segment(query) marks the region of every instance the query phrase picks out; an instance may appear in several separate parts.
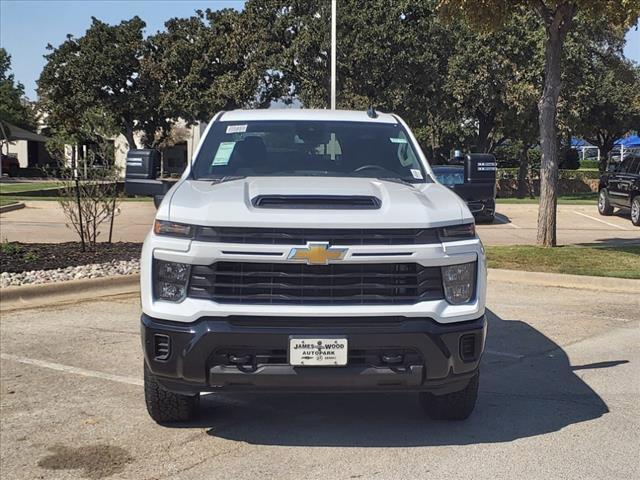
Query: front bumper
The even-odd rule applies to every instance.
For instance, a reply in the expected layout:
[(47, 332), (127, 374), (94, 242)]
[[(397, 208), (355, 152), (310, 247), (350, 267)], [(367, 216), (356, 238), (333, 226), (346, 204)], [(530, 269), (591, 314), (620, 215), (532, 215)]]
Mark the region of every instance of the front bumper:
[[(439, 324), (429, 318), (389, 317), (276, 317), (260, 316), (204, 317), (191, 324), (159, 320), (143, 314), (141, 320), (142, 339), (146, 363), (161, 384), (168, 390), (187, 394), (216, 391), (390, 391), (405, 390), (426, 391), (442, 394), (463, 389), (476, 372), (484, 346), (487, 327), (485, 317), (459, 323)], [(349, 359), (346, 367), (293, 367), (286, 362), (289, 335), (343, 336), (348, 339)], [(391, 356), (397, 361), (385, 362)]]

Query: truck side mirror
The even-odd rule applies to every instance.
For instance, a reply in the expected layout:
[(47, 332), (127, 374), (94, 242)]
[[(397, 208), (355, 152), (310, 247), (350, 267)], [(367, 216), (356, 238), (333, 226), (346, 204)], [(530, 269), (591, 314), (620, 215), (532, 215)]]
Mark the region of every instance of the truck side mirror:
[(160, 154), (157, 150), (149, 149), (132, 149), (127, 153), (126, 162), (125, 185), (125, 193), (133, 195), (153, 196), (157, 207), (162, 196), (167, 192), (169, 185), (157, 179), (159, 173), (160, 163)]

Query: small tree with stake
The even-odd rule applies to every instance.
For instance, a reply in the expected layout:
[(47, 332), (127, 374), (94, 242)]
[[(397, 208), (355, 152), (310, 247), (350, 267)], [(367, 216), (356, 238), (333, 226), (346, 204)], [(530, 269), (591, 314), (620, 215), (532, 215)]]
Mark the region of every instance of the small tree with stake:
[(441, 11), (448, 17), (455, 18), (461, 15), (481, 28), (491, 28), (500, 25), (505, 18), (523, 6), (536, 12), (544, 25), (545, 33), (545, 66), (544, 87), (538, 102), (538, 115), (542, 156), (540, 174), (541, 183), (537, 241), (539, 245), (550, 247), (556, 245), (556, 215), (558, 180), (557, 115), (558, 101), (562, 87), (561, 72), (564, 42), (577, 14), (588, 15), (614, 27), (635, 25), (640, 14), (640, 2), (634, 0), (440, 0)]
[[(113, 127), (108, 117), (99, 111), (87, 111), (83, 117), (83, 128), (72, 135), (59, 132), (53, 138), (48, 146), (49, 150), (60, 158), (64, 156), (64, 150), (71, 148), (71, 167), (64, 166), (60, 169), (59, 176), (61, 180), (61, 193), (58, 200), (68, 221), (67, 225), (79, 235), (83, 251), (88, 247), (95, 248), (104, 222), (109, 222), (108, 242), (112, 240), (114, 216), (119, 212), (120, 196), (118, 190), (119, 169), (114, 165), (114, 146), (110, 133)], [(81, 149), (82, 156), (76, 143), (80, 143), (80, 139), (89, 146)], [(70, 142), (73, 146), (69, 147)]]

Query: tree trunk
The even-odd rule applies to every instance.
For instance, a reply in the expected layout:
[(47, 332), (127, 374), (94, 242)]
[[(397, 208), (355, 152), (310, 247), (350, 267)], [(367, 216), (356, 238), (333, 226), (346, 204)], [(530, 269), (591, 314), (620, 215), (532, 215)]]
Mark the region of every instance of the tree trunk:
[(478, 133), (476, 145), (477, 151), (479, 153), (487, 153), (489, 150), (489, 137), (493, 130), (495, 126), (495, 114), (491, 113), (492, 112), (486, 114), (478, 112), (477, 114), (478, 122)]
[(561, 60), (564, 41), (575, 11), (575, 5), (568, 3), (563, 3), (546, 19), (545, 62), (544, 90), (538, 104), (541, 149), (542, 153), (540, 173), (540, 199), (538, 217), (537, 243), (542, 246), (549, 247), (556, 246), (556, 218), (558, 179), (558, 153), (556, 121), (558, 100), (561, 88)]
[(133, 129), (133, 127), (129, 125), (126, 125), (125, 130), (123, 134), (125, 137), (129, 146), (129, 149), (137, 149), (138, 147), (136, 144)]
[(528, 166), (529, 162), (528, 159), (528, 155), (529, 145), (523, 144), (523, 145), (518, 173), (518, 177), (517, 198), (525, 198), (528, 185), (527, 180)]

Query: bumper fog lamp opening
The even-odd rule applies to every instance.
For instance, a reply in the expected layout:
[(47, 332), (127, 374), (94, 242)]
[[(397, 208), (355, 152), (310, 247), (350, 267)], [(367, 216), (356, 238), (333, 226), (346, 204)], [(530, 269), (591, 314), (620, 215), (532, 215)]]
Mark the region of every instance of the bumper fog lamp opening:
[(153, 269), (154, 273), (155, 295), (157, 299), (175, 302), (179, 302), (185, 298), (191, 270), (191, 266), (188, 264), (158, 260), (154, 260), (154, 264)]
[(454, 265), (442, 267), (442, 275), (445, 297), (448, 303), (456, 305), (469, 302), (473, 296), (475, 288), (475, 282), (476, 262)]
[(159, 282), (158, 287), (158, 295), (160, 299), (172, 301), (178, 301), (182, 299), (186, 294), (186, 290), (185, 286), (167, 282)]

